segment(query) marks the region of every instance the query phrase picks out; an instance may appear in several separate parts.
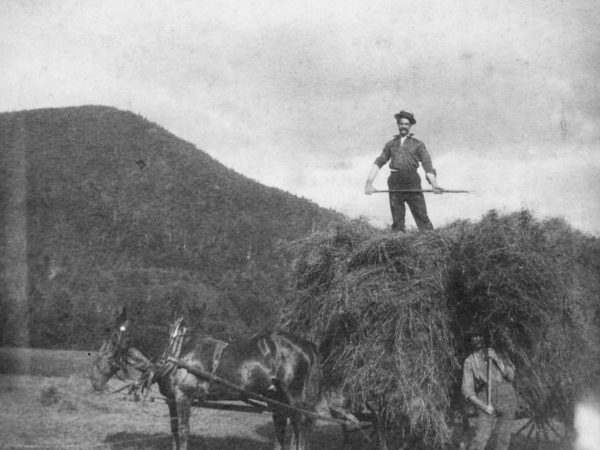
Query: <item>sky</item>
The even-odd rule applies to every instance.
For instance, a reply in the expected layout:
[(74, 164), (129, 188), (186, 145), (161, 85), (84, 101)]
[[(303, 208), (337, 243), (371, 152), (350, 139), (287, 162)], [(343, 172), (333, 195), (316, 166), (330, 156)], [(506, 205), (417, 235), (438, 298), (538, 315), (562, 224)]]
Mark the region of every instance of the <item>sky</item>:
[[(227, 166), (263, 184), (280, 188), (354, 217), (362, 216), (379, 226), (390, 226), (391, 218), (386, 194), (363, 195), (365, 180), (375, 158), (397, 131), (393, 115), (400, 110), (412, 111), (418, 121), (411, 131), (429, 148), (442, 188), (473, 190), (472, 194), (447, 194), (427, 197), (429, 214), (436, 227), (458, 219), (477, 220), (492, 208), (505, 213), (527, 208), (538, 217), (561, 217), (583, 232), (600, 237), (600, 5), (596, 1), (526, 0), (479, 1), (461, 0), (430, 1), (382, 0), (297, 1), (107, 0), (0, 0), (0, 87), (0, 111), (94, 104), (112, 106), (137, 113), (197, 146)], [(383, 168), (373, 184), (384, 190), (389, 169)], [(406, 224), (415, 227), (410, 213)]]

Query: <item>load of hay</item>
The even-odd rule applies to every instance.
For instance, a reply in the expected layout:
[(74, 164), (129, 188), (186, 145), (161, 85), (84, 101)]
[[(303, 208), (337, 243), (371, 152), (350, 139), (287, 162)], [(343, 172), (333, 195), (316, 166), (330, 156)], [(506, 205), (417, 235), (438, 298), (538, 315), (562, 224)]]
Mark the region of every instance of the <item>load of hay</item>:
[(522, 407), (529, 413), (556, 417), (568, 424), (572, 416), (574, 402), (590, 390), (600, 374), (600, 244), (597, 239), (577, 232), (560, 219), (537, 220), (527, 210), (505, 216), (492, 211), (478, 222), (460, 221), (427, 233), (394, 234), (375, 230), (364, 223), (354, 222), (330, 232), (316, 233), (294, 244), (294, 291), (287, 301), (282, 327), (303, 334), (318, 344), (323, 355), (326, 389), (340, 391), (358, 409), (368, 400), (384, 410), (390, 430), (417, 438), (431, 447), (447, 445), (451, 439), (454, 417), (461, 409), (460, 384), (465, 353), (464, 332), (473, 325), (485, 328), (490, 345), (512, 359), (517, 369), (516, 387)]

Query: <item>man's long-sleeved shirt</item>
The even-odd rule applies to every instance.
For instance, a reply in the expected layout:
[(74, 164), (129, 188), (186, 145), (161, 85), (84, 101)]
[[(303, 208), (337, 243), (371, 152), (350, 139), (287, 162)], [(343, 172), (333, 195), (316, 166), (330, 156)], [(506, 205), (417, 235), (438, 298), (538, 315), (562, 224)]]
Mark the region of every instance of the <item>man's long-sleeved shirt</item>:
[[(468, 356), (465, 360), (463, 367), (462, 391), (463, 397), (468, 398), (477, 394), (479, 390), (478, 387), (487, 385), (487, 362), (483, 352), (477, 351)], [(496, 364), (492, 363), (491, 377), (492, 386), (506, 381)], [(514, 377), (514, 367), (511, 362), (503, 359), (507, 371), (509, 371), (509, 378)]]
[(420, 141), (409, 135), (401, 146), (401, 139), (398, 134), (393, 140), (387, 142), (380, 156), (376, 158), (374, 163), (380, 168), (390, 160), (390, 169), (409, 175), (415, 173), (421, 162), (425, 172), (435, 174), (431, 158), (423, 142)]

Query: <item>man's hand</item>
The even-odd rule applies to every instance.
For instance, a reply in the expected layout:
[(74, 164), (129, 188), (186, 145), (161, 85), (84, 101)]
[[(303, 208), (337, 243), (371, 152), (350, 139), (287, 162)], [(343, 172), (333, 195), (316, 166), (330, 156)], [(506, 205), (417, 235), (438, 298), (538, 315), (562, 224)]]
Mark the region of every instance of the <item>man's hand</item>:
[(488, 405), (482, 401), (480, 400), (473, 394), (468, 398), (475, 406), (483, 411), (488, 414), (491, 415), (494, 413), (494, 409), (492, 405)]
[(484, 412), (485, 412), (489, 415), (493, 415), (494, 413), (494, 409), (492, 405), (484, 405), (482, 408)]
[(365, 188), (364, 191), (366, 195), (370, 195), (374, 192), (377, 191), (373, 188), (372, 184), (380, 168), (377, 164), (373, 164), (366, 180)]
[(490, 360), (493, 361), (500, 371), (502, 376), (509, 381), (512, 381), (514, 378), (514, 367), (510, 364), (505, 363), (505, 361), (500, 358), (492, 348), (488, 348), (487, 355)]
[(495, 362), (498, 367), (501, 371), (503, 374), (505, 366), (504, 363), (501, 358), (497, 355), (494, 349), (490, 348), (488, 348), (488, 358)]
[(501, 362), (500, 361), (499, 358), (496, 353), (494, 349), (490, 348), (488, 348), (488, 356), (489, 358), (497, 363)]
[(372, 186), (372, 184), (367, 183), (365, 186), (365, 187), (364, 191), (366, 195), (370, 195), (377, 190)]
[(434, 193), (435, 194), (442, 194), (444, 190), (438, 185), (437, 180), (435, 173), (426, 173), (426, 176), (427, 180), (431, 186)]

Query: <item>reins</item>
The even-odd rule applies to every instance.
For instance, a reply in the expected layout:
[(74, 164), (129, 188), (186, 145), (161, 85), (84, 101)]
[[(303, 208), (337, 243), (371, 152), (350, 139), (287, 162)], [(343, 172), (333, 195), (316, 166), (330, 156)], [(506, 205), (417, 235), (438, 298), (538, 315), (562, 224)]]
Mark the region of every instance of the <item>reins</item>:
[[(122, 366), (113, 361), (112, 358), (108, 361), (110, 365), (125, 372), (127, 366), (140, 371), (143, 373), (150, 369), (151, 365), (150, 361), (146, 359), (141, 359), (135, 360), (133, 355), (131, 355), (129, 350), (122, 363)], [(126, 384), (118, 389), (112, 390), (109, 389), (109, 393), (113, 394), (118, 393), (128, 388), (130, 394), (138, 390), (138, 381), (132, 381), (128, 382), (123, 376), (121, 376), (118, 371), (113, 375)]]

